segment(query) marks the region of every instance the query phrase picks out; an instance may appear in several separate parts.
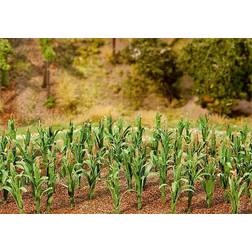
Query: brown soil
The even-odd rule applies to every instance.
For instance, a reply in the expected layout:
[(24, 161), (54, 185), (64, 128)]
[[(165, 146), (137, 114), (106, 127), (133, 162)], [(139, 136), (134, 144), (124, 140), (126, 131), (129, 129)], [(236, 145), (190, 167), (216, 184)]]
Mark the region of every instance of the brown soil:
[[(110, 193), (106, 186), (105, 180), (103, 179), (98, 181), (95, 194), (95, 198), (92, 200), (88, 200), (87, 195), (87, 186), (83, 184), (81, 189), (76, 190), (75, 199), (75, 208), (71, 209), (69, 205), (69, 199), (66, 188), (62, 185), (58, 184), (56, 191), (52, 208), (51, 213), (56, 214), (90, 214), (113, 213), (112, 201)], [(151, 176), (148, 181), (144, 192), (143, 193), (143, 208), (137, 211), (136, 196), (135, 192), (131, 192), (124, 194), (121, 207), (121, 213), (128, 214), (153, 214), (170, 213), (170, 207), (169, 209), (170, 199), (168, 192), (167, 203), (163, 208), (160, 198), (159, 184), (157, 176)], [(205, 195), (199, 184), (193, 198), (192, 211), (193, 214), (226, 214), (231, 212), (230, 204), (224, 201), (223, 190), (218, 184), (214, 194), (213, 206), (209, 209), (207, 208), (205, 200)], [(0, 203), (0, 213), (7, 214), (18, 213), (18, 210), (12, 197), (10, 196), (6, 203)], [(34, 203), (30, 191), (24, 194), (25, 213), (34, 213)], [(177, 204), (177, 213), (182, 214), (187, 213), (187, 196), (185, 192), (181, 196)], [(240, 213), (252, 213), (252, 209), (250, 201), (248, 197), (244, 196), (241, 198), (240, 209)], [(45, 212), (45, 199), (43, 199), (42, 206), (42, 212)], [(123, 181), (122, 191), (126, 191), (126, 183)]]

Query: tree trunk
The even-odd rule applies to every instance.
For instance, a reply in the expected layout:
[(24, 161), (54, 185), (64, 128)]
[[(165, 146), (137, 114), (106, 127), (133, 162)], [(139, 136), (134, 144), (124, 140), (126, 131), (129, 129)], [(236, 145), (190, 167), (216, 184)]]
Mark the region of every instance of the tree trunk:
[(50, 72), (48, 67), (47, 72), (47, 97), (48, 99), (51, 95), (51, 91), (50, 76)]
[(49, 63), (50, 62), (46, 61), (44, 63), (44, 68), (43, 81), (42, 88), (44, 88), (48, 87), (49, 83)]
[(116, 53), (116, 38), (112, 38), (112, 56), (115, 57)]

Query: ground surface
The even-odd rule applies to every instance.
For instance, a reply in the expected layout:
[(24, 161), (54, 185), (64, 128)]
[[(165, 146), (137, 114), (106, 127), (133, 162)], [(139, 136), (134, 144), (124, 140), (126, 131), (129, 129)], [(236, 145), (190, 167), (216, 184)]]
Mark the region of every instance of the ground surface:
[[(75, 201), (76, 206), (73, 210), (69, 206), (69, 199), (66, 188), (62, 185), (58, 185), (55, 193), (53, 205), (51, 213), (56, 214), (104, 214), (113, 213), (112, 201), (110, 193), (106, 186), (103, 178), (97, 185), (94, 200), (88, 200), (87, 195), (87, 186), (82, 186), (82, 189), (76, 190)], [(143, 193), (143, 208), (137, 211), (136, 195), (132, 192), (124, 194), (121, 207), (121, 213), (126, 214), (165, 214), (170, 213), (169, 204), (170, 201), (169, 192), (167, 198), (167, 203), (165, 207), (163, 207), (160, 199), (160, 195), (158, 178), (156, 175), (152, 175), (148, 180), (145, 191)], [(214, 195), (213, 205), (209, 210), (206, 206), (204, 192), (199, 184), (193, 198), (192, 209), (192, 214), (226, 214), (231, 212), (230, 204), (225, 202), (223, 196), (223, 189), (219, 186), (216, 187)], [(5, 214), (14, 214), (18, 213), (16, 205), (11, 195), (6, 203), (0, 203), (0, 213)], [(34, 204), (30, 193), (28, 192), (24, 194), (25, 213), (34, 213)], [(182, 214), (187, 213), (187, 196), (185, 192), (180, 198), (177, 205), (177, 213)], [(252, 213), (252, 207), (248, 197), (243, 196), (240, 205), (240, 213)], [(123, 181), (122, 191), (126, 190), (125, 182)], [(45, 208), (45, 201), (44, 200), (42, 209), (44, 213)]]

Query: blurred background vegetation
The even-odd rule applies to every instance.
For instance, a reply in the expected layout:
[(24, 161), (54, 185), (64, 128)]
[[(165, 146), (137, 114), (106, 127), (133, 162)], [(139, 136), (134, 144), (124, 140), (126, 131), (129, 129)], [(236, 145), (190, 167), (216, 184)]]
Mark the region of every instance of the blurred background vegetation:
[(137, 114), (141, 114), (146, 125), (150, 125), (154, 120), (156, 112), (162, 113), (172, 127), (181, 118), (185, 118), (195, 122), (201, 114), (209, 114), (210, 121), (222, 129), (229, 123), (240, 125), (245, 122), (252, 125), (252, 105), (251, 101), (252, 91), (252, 39), (186, 39), (180, 38), (154, 39), (112, 39), (44, 39), (0, 39), (0, 124), (4, 127), (9, 118), (14, 118), (20, 126), (35, 125), (39, 122), (43, 124), (66, 125), (71, 120), (77, 123), (87, 120), (97, 121), (106, 116), (111, 115), (115, 118), (122, 117), (130, 121), (134, 119)]

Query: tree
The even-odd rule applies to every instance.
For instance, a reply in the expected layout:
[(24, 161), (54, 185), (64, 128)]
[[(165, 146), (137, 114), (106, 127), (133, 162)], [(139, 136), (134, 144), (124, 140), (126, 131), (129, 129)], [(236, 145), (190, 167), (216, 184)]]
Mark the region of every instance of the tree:
[(204, 107), (207, 107), (209, 110), (217, 113), (230, 115), (232, 112), (232, 108), (238, 99), (251, 99), (252, 93), (251, 79), (252, 67), (252, 43), (251, 39), (193, 39), (191, 43), (186, 46), (181, 57), (181, 64), (184, 70), (191, 76), (194, 81), (194, 93), (198, 96), (200, 104)]
[(55, 58), (56, 56), (56, 54), (53, 48), (52, 43), (52, 39), (45, 38), (41, 38), (40, 40), (40, 44), (41, 50), (44, 60), (44, 72), (42, 88), (47, 88), (47, 96), (50, 97), (51, 95), (50, 75), (50, 65)]
[(12, 53), (12, 49), (10, 44), (8, 40), (9, 39), (0, 39), (0, 64), (1, 78), (0, 85), (3, 86), (7, 86), (8, 82), (8, 72), (10, 68), (10, 66), (8, 62), (8, 58), (11, 53)]

